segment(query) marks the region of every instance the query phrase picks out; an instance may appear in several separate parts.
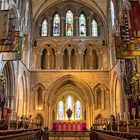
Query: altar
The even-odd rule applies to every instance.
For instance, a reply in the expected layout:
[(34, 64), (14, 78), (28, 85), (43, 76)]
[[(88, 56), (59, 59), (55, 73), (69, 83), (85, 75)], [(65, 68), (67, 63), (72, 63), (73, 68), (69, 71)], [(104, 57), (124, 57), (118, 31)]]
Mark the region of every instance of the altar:
[(53, 130), (62, 131), (81, 131), (86, 130), (86, 122), (84, 121), (54, 121), (53, 124), (52, 130), (53, 128)]

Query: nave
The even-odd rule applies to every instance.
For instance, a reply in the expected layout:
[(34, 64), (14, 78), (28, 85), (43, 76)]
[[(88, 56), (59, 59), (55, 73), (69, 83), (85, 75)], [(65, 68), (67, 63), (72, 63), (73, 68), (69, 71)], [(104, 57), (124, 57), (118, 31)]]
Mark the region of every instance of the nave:
[(0, 0), (0, 139), (7, 140), (49, 140), (51, 139), (100, 140), (140, 139), (140, 23), (140, 0), (47, 0)]

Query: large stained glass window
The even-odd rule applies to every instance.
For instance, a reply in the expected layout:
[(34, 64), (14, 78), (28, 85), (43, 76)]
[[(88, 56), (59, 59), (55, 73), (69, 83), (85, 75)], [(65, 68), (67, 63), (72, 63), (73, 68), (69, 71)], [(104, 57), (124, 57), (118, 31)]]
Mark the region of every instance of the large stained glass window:
[(92, 22), (92, 36), (93, 36), (97, 37), (98, 35), (98, 27), (97, 23), (95, 19), (93, 19)]
[(79, 18), (79, 35), (82, 36), (86, 36), (86, 19), (84, 14), (81, 14)]
[(80, 101), (77, 101), (76, 104), (76, 120), (79, 120), (80, 118), (81, 110), (81, 106)]
[(71, 109), (72, 113), (72, 115), (70, 119), (71, 120), (81, 120), (83, 119), (82, 114), (83, 114), (82, 111), (82, 105), (80, 101), (77, 97), (74, 97), (70, 95), (69, 95), (65, 97), (64, 97), (58, 101), (57, 108), (57, 120), (68, 120), (68, 118), (67, 113), (66, 113), (68, 109)]
[(54, 15), (53, 24), (53, 36), (60, 36), (60, 17), (57, 13)]
[(45, 20), (47, 19), (43, 20), (41, 27), (41, 36), (47, 36), (48, 29), (47, 26), (47, 20)]
[(66, 14), (66, 36), (73, 36), (73, 14), (69, 9)]
[(115, 8), (114, 10), (114, 4), (112, 0), (110, 2), (111, 17), (112, 25), (113, 26), (115, 22), (114, 23), (115, 17), (115, 10), (114, 12)]
[(61, 100), (58, 104), (58, 120), (63, 120), (64, 118), (64, 104)]

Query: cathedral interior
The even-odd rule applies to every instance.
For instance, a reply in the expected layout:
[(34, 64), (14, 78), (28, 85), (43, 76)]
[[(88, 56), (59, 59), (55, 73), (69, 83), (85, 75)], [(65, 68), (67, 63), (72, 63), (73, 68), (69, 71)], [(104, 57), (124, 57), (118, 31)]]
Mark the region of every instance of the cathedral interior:
[[(105, 129), (105, 125), (100, 125), (111, 122), (111, 131), (113, 127), (114, 118), (118, 122), (124, 121), (127, 131), (131, 123), (126, 123), (132, 121), (136, 128), (140, 129), (140, 69), (140, 0), (49, 0), (0, 0), (0, 117), (1, 125), (4, 120), (11, 124), (15, 122), (23, 122), (28, 121), (30, 125), (28, 128), (36, 128), (37, 126), (46, 127), (52, 130), (76, 131), (89, 130), (93, 127), (100, 129)], [(8, 124), (8, 129), (14, 129), (19, 127), (11, 127)], [(4, 128), (0, 126), (1, 131)], [(131, 132), (140, 132), (135, 130)]]

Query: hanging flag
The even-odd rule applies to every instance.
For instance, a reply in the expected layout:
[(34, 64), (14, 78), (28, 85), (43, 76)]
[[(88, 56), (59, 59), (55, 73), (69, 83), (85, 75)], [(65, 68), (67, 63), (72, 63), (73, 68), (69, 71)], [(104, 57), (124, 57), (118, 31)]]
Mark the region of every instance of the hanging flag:
[(9, 38), (8, 37), (8, 22), (9, 18), (8, 15), (9, 11), (5, 10), (1, 10), (3, 11), (0, 11), (0, 40), (5, 39)]
[[(16, 52), (3, 52), (2, 55), (2, 59), (3, 61), (14, 60), (20, 60), (21, 58), (22, 42), (22, 36), (19, 36), (18, 40), (16, 40), (16, 45), (19, 45), (18, 46), (18, 51)], [(19, 44), (17, 44), (17, 43), (18, 43)]]
[(138, 1), (130, 1), (131, 7), (130, 13), (131, 27), (131, 31), (134, 37), (140, 37), (140, 0)]
[[(127, 49), (128, 50), (123, 50), (121, 44), (122, 46), (120, 36), (115, 36), (115, 45), (116, 53), (116, 57), (119, 59), (133, 59), (134, 58), (133, 53), (132, 51)], [(124, 43), (124, 45), (125, 45), (125, 44)]]
[(19, 31), (14, 31), (14, 29), (13, 27), (10, 34), (9, 32), (10, 36), (9, 39), (5, 40), (1, 40), (0, 43), (0, 52), (13, 52), (18, 51), (18, 45), (19, 35)]

